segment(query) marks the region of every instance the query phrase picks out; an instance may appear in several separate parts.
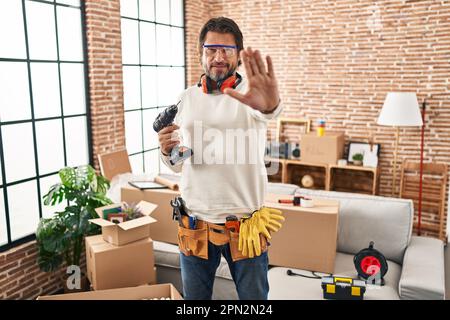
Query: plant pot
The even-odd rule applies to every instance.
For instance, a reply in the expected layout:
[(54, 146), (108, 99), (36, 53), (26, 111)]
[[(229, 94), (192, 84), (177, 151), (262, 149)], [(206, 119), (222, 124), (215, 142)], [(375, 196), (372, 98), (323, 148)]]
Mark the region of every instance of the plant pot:
[(69, 276), (70, 275), (66, 275), (66, 274), (60, 278), (61, 280), (64, 293), (64, 294), (80, 292), (85, 292), (90, 290), (90, 285), (88, 280), (85, 274), (83, 273), (82, 273), (80, 281), (80, 288), (78, 289), (70, 289), (67, 285), (67, 280)]
[(357, 166), (361, 166), (363, 162), (360, 160), (355, 160), (354, 159), (353, 164)]

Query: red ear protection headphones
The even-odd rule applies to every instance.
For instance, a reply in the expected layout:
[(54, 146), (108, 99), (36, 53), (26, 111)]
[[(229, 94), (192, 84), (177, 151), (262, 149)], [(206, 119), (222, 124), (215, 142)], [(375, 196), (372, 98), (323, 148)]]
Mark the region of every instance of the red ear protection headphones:
[[(226, 88), (230, 88), (234, 89), (239, 85), (242, 80), (242, 77), (236, 71), (236, 73), (221, 81), (217, 82), (217, 88), (223, 93)], [(212, 81), (209, 77), (204, 74), (203, 73), (197, 85), (198, 87), (202, 87), (203, 92), (208, 94), (213, 92)]]

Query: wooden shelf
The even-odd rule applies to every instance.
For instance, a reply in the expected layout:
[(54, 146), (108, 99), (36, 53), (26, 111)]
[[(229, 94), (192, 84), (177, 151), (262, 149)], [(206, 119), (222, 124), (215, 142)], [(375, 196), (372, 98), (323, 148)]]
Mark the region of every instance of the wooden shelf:
[(362, 193), (367, 194), (378, 194), (379, 184), (379, 168), (375, 168), (350, 165), (342, 166), (331, 164), (305, 162), (300, 160), (271, 158), (267, 157), (265, 162), (276, 162), (280, 164), (279, 171), (276, 175), (269, 175), (269, 181), (274, 182), (292, 183), (301, 186), (301, 178), (306, 174), (311, 175), (316, 183), (312, 189)]
[(378, 194), (379, 184), (379, 169), (377, 168), (350, 165), (342, 166), (331, 164), (329, 166), (329, 190), (347, 192), (354, 192), (374, 195)]

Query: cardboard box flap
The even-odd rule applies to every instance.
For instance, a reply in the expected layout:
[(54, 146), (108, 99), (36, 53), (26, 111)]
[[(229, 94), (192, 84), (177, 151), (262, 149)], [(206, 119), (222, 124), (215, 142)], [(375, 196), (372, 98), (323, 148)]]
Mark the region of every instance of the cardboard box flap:
[(98, 219), (93, 219), (87, 220), (91, 223), (93, 223), (102, 227), (110, 226), (115, 225), (115, 224), (107, 220), (100, 218), (96, 218)]
[(148, 285), (134, 287), (122, 288), (84, 292), (77, 293), (46, 296), (39, 296), (36, 300), (145, 300), (154, 298), (158, 299), (164, 297), (169, 297), (174, 300), (181, 300), (183, 299), (179, 293), (173, 285), (165, 283), (166, 284)]
[(137, 207), (141, 210), (144, 215), (151, 215), (151, 214), (157, 207), (157, 205), (146, 201), (141, 200), (137, 205)]
[(121, 150), (117, 151), (104, 154), (99, 154), (98, 157), (100, 168), (101, 174), (109, 180), (112, 181), (113, 177), (119, 174), (128, 173), (132, 173), (132, 170), (128, 155), (127, 150)]
[(156, 222), (157, 221), (153, 218), (149, 216), (146, 216), (132, 220), (127, 221), (119, 224), (117, 224), (121, 229), (126, 230), (130, 230), (134, 228), (142, 226), (148, 224)]

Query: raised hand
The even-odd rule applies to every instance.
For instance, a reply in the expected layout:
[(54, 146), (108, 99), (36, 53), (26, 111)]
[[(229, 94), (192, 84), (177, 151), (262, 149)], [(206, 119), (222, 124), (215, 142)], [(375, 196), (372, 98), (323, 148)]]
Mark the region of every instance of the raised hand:
[(248, 82), (248, 89), (246, 93), (242, 94), (231, 88), (225, 89), (224, 93), (255, 109), (265, 113), (271, 113), (278, 105), (280, 100), (277, 83), (274, 72), (272, 61), (270, 56), (266, 56), (267, 66), (267, 71), (259, 50), (253, 51), (249, 46), (247, 49), (241, 50), (240, 57), (244, 65)]

